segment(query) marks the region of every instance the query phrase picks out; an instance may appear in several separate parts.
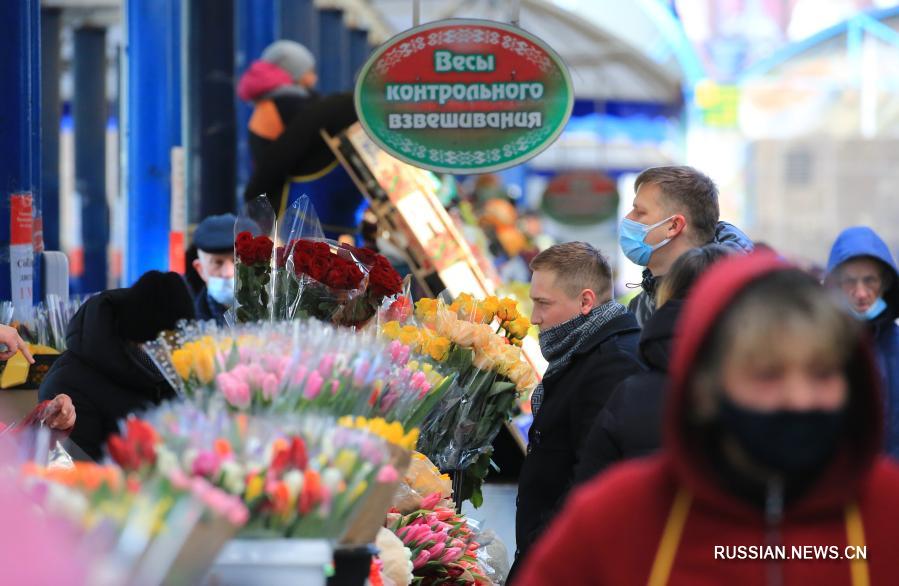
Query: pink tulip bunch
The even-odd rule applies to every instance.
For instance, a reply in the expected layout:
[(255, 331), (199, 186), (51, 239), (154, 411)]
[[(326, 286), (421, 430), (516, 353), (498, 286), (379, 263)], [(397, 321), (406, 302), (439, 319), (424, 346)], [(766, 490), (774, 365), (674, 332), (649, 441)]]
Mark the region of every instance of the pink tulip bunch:
[(389, 527), (412, 553), (413, 575), (421, 580), (420, 584), (460, 584), (471, 585), (490, 584), (478, 566), (476, 552), (479, 546), (465, 518), (443, 504), (443, 499), (439, 493), (433, 493), (423, 500), (419, 510), (404, 516), (390, 515)]

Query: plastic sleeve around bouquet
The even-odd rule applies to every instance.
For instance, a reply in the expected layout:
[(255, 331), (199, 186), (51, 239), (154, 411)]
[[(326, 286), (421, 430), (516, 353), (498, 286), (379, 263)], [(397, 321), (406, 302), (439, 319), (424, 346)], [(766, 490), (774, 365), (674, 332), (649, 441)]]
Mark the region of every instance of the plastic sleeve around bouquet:
[[(134, 428), (143, 430), (134, 441), (156, 434), (156, 441), (150, 465), (158, 469), (172, 468), (190, 476), (202, 478), (245, 501), (250, 513), (250, 520), (244, 531), (245, 535), (257, 537), (311, 537), (336, 539), (342, 535), (372, 490), (379, 485), (395, 483), (399, 474), (392, 464), (385, 442), (365, 432), (336, 425), (333, 419), (311, 415), (289, 417), (210, 414), (189, 402), (164, 405), (146, 415)], [(130, 437), (122, 437), (125, 443), (132, 441)], [(154, 434), (146, 431), (148, 425)]]
[[(495, 419), (481, 420), (475, 418), (478, 413), (486, 410), (482, 403), (491, 399), (493, 386), (497, 383), (498, 375), (490, 370), (475, 367), (461, 373), (452, 383), (441, 401), (429, 415), (422, 426), (419, 447), (442, 471), (463, 470), (490, 448), (502, 422)], [(467, 349), (456, 349), (460, 353), (473, 353)]]
[(295, 301), (288, 309), (288, 318), (310, 317), (337, 325), (358, 327), (365, 324), (375, 313), (365, 296), (370, 268), (359, 259), (354, 251), (331, 241), (300, 239), (293, 244), (292, 253), (286, 262), (288, 275), (294, 279), (297, 293)]
[(324, 241), (324, 234), (318, 217), (309, 197), (304, 194), (288, 207), (278, 221), (276, 249), (275, 254), (275, 318), (279, 320), (292, 319), (299, 294), (299, 284), (288, 267), (288, 262), (292, 257), (296, 243), (301, 240)]
[(273, 276), (275, 264), (274, 243), (276, 235), (276, 216), (266, 196), (261, 196), (248, 203), (245, 210), (235, 222), (234, 244), (235, 278), (235, 302), (225, 316), (229, 323), (241, 323), (273, 320), (276, 314), (274, 301), (276, 286)]
[(193, 351), (199, 340), (210, 339), (219, 335), (220, 330), (214, 321), (200, 322), (182, 320), (177, 325), (175, 330), (163, 332), (154, 340), (148, 341), (141, 347), (167, 381), (180, 397), (193, 395), (202, 387), (210, 384), (215, 372), (217, 364), (206, 357), (202, 358)]

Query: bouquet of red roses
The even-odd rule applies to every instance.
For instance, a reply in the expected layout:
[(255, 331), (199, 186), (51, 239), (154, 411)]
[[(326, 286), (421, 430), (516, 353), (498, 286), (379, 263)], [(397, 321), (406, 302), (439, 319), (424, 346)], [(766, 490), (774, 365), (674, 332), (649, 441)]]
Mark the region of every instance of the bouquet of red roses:
[(250, 232), (245, 231), (238, 234), (235, 241), (235, 281), (236, 317), (238, 322), (252, 322), (271, 319), (272, 277), (272, 263), (273, 241), (264, 235), (254, 237)]
[(297, 293), (289, 317), (313, 317), (323, 321), (350, 326), (364, 324), (371, 316), (366, 310), (366, 305), (360, 302), (367, 286), (369, 267), (360, 262), (349, 249), (323, 241), (301, 239), (292, 244), (292, 253), (288, 262), (291, 272), (297, 283)]

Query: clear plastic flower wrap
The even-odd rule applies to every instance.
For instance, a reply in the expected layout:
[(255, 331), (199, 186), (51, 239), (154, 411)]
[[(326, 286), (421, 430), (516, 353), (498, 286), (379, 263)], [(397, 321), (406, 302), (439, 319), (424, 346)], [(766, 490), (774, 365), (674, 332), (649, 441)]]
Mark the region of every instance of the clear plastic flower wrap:
[(211, 323), (188, 323), (146, 345), (148, 354), (182, 395), (190, 397), (221, 396), (232, 410), (279, 413), (314, 410), (336, 416), (360, 416), (401, 423), (407, 432), (419, 426), (453, 381), (442, 375), (429, 364), (414, 360), (408, 348), (399, 343), (379, 339), (375, 332), (360, 332), (308, 320), (288, 323), (248, 324), (226, 329), (218, 329)]
[(509, 420), (514, 413), (518, 393), (529, 390), (536, 382), (535, 372), (523, 359), (519, 345), (530, 326), (529, 321), (518, 313), (513, 301), (494, 298), (478, 301), (464, 294), (451, 303), (438, 299), (423, 299), (416, 303), (414, 318), (405, 323), (391, 321), (384, 324), (380, 330), (385, 337), (410, 346), (412, 350), (428, 356), (442, 374), (455, 374), (454, 382), (422, 424), (419, 449), (430, 457), (442, 470), (455, 472), (457, 502), (470, 498), (477, 507), (481, 504), (480, 488), (489, 468), (493, 441), (504, 422)]
[(249, 510), (250, 518), (242, 535), (254, 537), (311, 537), (335, 539), (341, 536), (368, 496), (378, 484), (394, 484), (399, 476), (385, 441), (366, 432), (337, 425), (333, 419), (309, 414), (291, 416), (233, 414), (223, 404), (217, 409), (212, 405), (199, 406), (188, 401), (163, 405), (139, 418), (130, 418), (123, 424), (123, 433), (110, 438), (109, 451), (112, 459), (126, 470), (133, 470), (146, 477), (161, 474), (180, 479), (200, 478), (242, 500)]
[(241, 216), (235, 223), (234, 246), (235, 270), (235, 302), (226, 314), (226, 319), (230, 324), (273, 320), (275, 316), (275, 280), (273, 276), (275, 262), (274, 255), (274, 243), (276, 235), (276, 216), (266, 196), (260, 196), (254, 200), (249, 202)]

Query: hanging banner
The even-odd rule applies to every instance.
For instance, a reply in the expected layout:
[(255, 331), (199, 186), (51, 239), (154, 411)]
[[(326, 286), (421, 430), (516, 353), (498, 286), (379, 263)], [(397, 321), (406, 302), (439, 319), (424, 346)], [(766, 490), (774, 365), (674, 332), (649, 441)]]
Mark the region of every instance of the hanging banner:
[(33, 302), (33, 280), (34, 248), (33, 231), (34, 227), (33, 206), (33, 198), (30, 192), (15, 193), (10, 196), (10, 244), (9, 249), (10, 267), (11, 300), (14, 305), (14, 318), (18, 320), (26, 320), (30, 319)]
[(570, 225), (593, 225), (609, 219), (617, 219), (619, 198), (615, 181), (603, 173), (596, 171), (574, 171), (558, 175), (551, 180), (543, 195), (541, 209), (545, 214), (560, 223)]
[(571, 113), (574, 96), (568, 69), (557, 54), (542, 41), (519, 28), (493, 21), (453, 19), (434, 22), (401, 33), (376, 50), (361, 70), (355, 87), (355, 103), (360, 122), (371, 139), (396, 158), (415, 166), (441, 173), (467, 174), (493, 172), (523, 163), (548, 147), (562, 132)]

